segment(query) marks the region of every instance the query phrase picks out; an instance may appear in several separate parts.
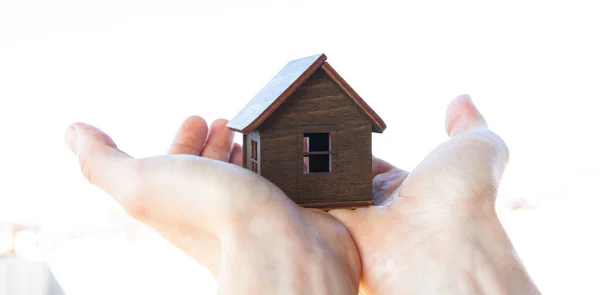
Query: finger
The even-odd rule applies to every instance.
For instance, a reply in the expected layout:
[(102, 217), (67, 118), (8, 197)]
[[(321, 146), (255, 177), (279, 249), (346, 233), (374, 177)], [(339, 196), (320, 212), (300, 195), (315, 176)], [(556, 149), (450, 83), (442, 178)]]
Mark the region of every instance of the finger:
[(199, 156), (202, 149), (205, 143), (208, 131), (208, 127), (206, 122), (202, 117), (196, 116), (190, 116), (181, 125), (177, 132), (173, 141), (168, 151), (169, 154), (187, 154)]
[[(104, 190), (114, 198), (130, 216), (158, 230), (178, 246), (186, 248), (195, 243), (199, 244), (203, 241), (217, 241), (213, 237), (220, 239), (229, 235), (233, 229), (246, 230), (241, 224), (255, 227), (263, 224), (270, 224), (277, 219), (282, 220), (289, 216), (290, 209), (299, 207), (288, 199), (281, 190), (248, 170), (225, 162), (189, 155), (170, 155), (140, 159), (134, 159), (118, 150), (113, 142), (106, 134), (91, 126), (79, 123), (71, 126), (64, 137), (68, 145), (79, 157), (83, 173), (90, 182)], [(206, 264), (214, 264), (211, 259), (206, 260), (198, 255), (197, 260)], [(181, 237), (180, 232), (189, 233), (189, 237)], [(170, 234), (169, 228), (177, 230)]]
[(403, 183), (409, 174), (409, 173), (403, 170), (396, 168), (394, 168), (386, 172), (379, 174), (373, 178), (372, 190), (373, 194), (373, 205), (380, 206), (388, 206), (398, 199), (398, 189)]
[(125, 205), (125, 210), (136, 219), (144, 221), (150, 220), (159, 223), (184, 228), (189, 227), (208, 232), (217, 236), (226, 228), (234, 223), (239, 223), (246, 217), (268, 209), (288, 207), (291, 202), (280, 189), (270, 183), (263, 180), (255, 173), (230, 163), (207, 158), (188, 155), (179, 155), (175, 156), (161, 156), (137, 160), (137, 191), (127, 200), (120, 202)]
[(380, 174), (388, 172), (394, 168), (395, 168), (393, 165), (375, 156), (372, 156), (372, 177), (375, 177)]
[[(508, 160), (508, 149), (500, 137), (488, 129), (485, 119), (477, 109), (469, 97), (464, 95), (456, 98), (448, 107), (446, 125), (450, 139), (436, 148), (418, 165), (404, 181), (399, 190), (399, 196), (403, 199), (412, 200), (414, 204), (425, 205), (457, 204), (466, 201), (488, 200), (493, 204), (501, 177)], [(402, 202), (404, 207), (406, 202)]]
[(223, 119), (219, 119), (214, 121), (211, 125), (209, 132), (207, 141), (205, 146), (201, 153), (201, 156), (216, 160), (229, 162), (231, 154), (234, 136), (234, 133), (226, 126), (227, 120)]
[(231, 153), (229, 162), (233, 164), (238, 166), (242, 166), (243, 164), (243, 150), (241, 145), (237, 143), (234, 143)]
[(449, 136), (451, 137), (455, 136), (475, 127), (480, 127), (487, 128), (486, 120), (473, 103), (471, 97), (468, 95), (464, 94), (455, 98), (448, 107), (446, 115), (446, 130)]
[(191, 228), (203, 230), (215, 235), (237, 218), (249, 212), (255, 213), (261, 210), (262, 204), (276, 198), (282, 206), (289, 206), (284, 194), (270, 183), (262, 181), (255, 173), (228, 163), (190, 155), (174, 155), (137, 159), (132, 158), (117, 149), (113, 141), (103, 132), (89, 125), (78, 123), (72, 125), (66, 132), (65, 139), (68, 145), (78, 156), (82, 172), (89, 182), (102, 189), (114, 198), (129, 215), (155, 228), (165, 225), (184, 229)]
[(385, 206), (390, 205), (398, 198), (397, 191), (410, 172), (408, 172), (395, 167), (389, 163), (383, 160), (373, 156), (372, 166), (373, 176), (373, 185), (372, 189), (373, 195), (373, 205), (380, 206)]
[(129, 168), (134, 165), (132, 158), (118, 149), (110, 137), (95, 127), (82, 123), (75, 123), (68, 128), (65, 134), (65, 140), (70, 150), (76, 154), (78, 158), (81, 171), (85, 178), (91, 183), (103, 189), (110, 194), (124, 194), (123, 190), (127, 189), (127, 181), (133, 177)]

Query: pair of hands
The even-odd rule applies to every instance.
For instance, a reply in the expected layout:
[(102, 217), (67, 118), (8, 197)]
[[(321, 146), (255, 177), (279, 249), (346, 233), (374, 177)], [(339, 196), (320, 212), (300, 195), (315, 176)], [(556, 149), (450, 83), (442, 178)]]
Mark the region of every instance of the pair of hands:
[(353, 210), (334, 210), (327, 212), (299, 207), (270, 182), (241, 166), (242, 148), (233, 142), (234, 135), (226, 126), (226, 120), (217, 120), (209, 127), (201, 117), (191, 117), (184, 121), (177, 133), (167, 155), (141, 159), (132, 158), (118, 149), (109, 136), (94, 127), (81, 123), (72, 124), (66, 132), (66, 143), (77, 154), (82, 172), (88, 181), (106, 191), (133, 217), (147, 224), (210, 270), (219, 282), (219, 294), (358, 294), (391, 294), (539, 294), (518, 258), (495, 212), (496, 192), (509, 154), (502, 139), (488, 129), (485, 120), (467, 95), (456, 97), (447, 109), (446, 126), (450, 139), (437, 147), (410, 174), (378, 158), (373, 157), (373, 193), (376, 206)]

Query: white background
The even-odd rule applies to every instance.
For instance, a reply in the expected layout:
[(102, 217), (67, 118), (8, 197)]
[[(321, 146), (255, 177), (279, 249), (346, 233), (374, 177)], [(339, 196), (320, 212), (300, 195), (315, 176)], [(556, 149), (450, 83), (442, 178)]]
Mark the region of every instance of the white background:
[(536, 205), (539, 209), (520, 214), (506, 212), (502, 216), (526, 264), (545, 294), (589, 294), (600, 291), (591, 277), (600, 260), (597, 253), (598, 209), (599, 152), (600, 11), (594, 1), (389, 1), (276, 1), (76, 1), (0, 1), (0, 218), (67, 227), (104, 223), (116, 207), (104, 194), (85, 183), (62, 140), (65, 127), (76, 120), (94, 124), (109, 133), (122, 149), (135, 156), (150, 156), (164, 152), (180, 122), (188, 115), (202, 115), (209, 121), (219, 117), (230, 118), (289, 60), (319, 53), (327, 53), (329, 62), (387, 123), (388, 129), (381, 135), (374, 135), (374, 153), (409, 171), (434, 147), (445, 139), (443, 126), (446, 104), (458, 94), (469, 93), (486, 117), (491, 128), (503, 137), (511, 150), (511, 162), (504, 177), (499, 202), (500, 212), (516, 202)]

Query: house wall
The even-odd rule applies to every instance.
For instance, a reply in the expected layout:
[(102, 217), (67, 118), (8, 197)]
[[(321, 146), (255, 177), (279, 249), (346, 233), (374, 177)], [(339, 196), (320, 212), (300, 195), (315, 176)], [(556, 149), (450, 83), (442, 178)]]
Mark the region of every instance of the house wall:
[[(372, 200), (371, 136), (372, 128), (371, 123), (358, 107), (320, 68), (259, 127), (261, 139), (261, 174), (279, 187), (291, 198), (300, 203), (323, 203), (341, 201), (357, 201)], [(331, 132), (332, 173), (303, 174), (302, 150), (303, 132)]]

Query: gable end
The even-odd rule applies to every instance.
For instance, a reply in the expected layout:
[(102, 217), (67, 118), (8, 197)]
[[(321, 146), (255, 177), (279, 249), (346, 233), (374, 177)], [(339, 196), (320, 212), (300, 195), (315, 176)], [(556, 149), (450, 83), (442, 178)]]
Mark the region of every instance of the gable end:
[(246, 134), (250, 133), (257, 128), (270, 116), (303, 84), (320, 68), (324, 71), (329, 78), (347, 95), (349, 96), (356, 105), (368, 118), (372, 124), (372, 132), (381, 133), (387, 128), (383, 121), (374, 111), (348, 84), (326, 61), (327, 58), (325, 54), (319, 54), (291, 61), (232, 119), (228, 122), (227, 127), (232, 130)]

